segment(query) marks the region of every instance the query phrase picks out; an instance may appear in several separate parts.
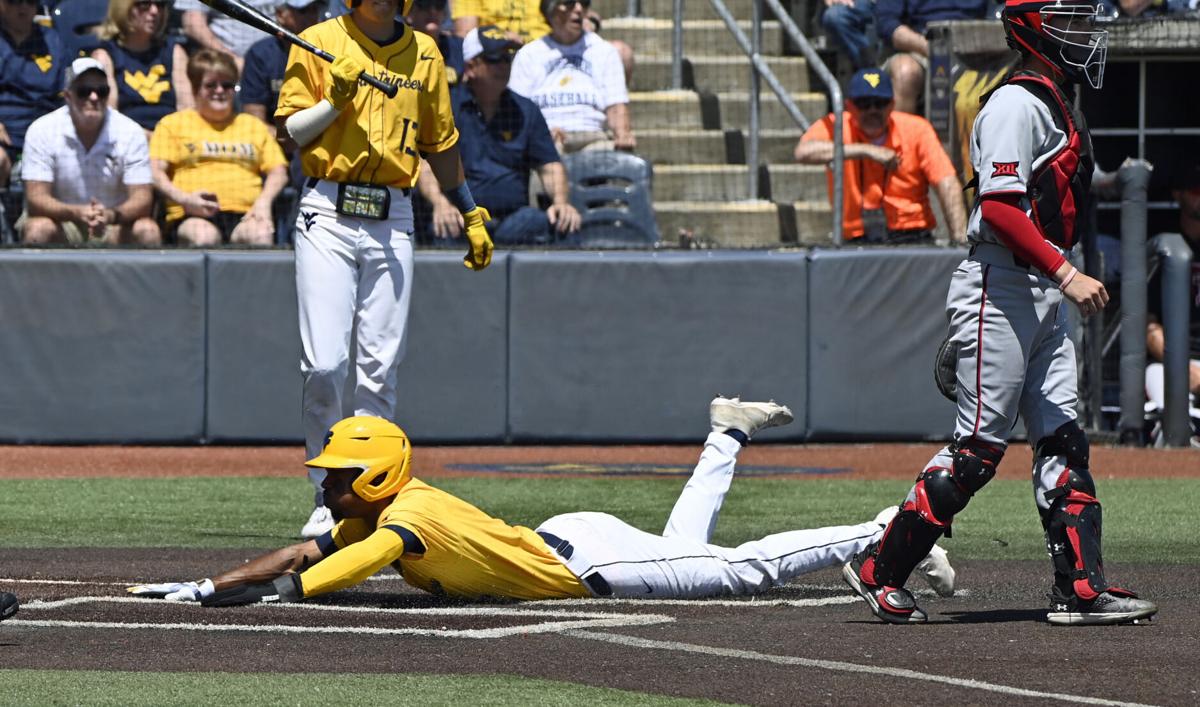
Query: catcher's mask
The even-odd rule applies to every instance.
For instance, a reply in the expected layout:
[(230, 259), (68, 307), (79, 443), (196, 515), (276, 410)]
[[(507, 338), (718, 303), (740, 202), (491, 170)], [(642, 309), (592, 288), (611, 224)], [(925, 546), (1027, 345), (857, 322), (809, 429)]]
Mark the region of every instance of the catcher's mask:
[(1101, 88), (1106, 60), (1108, 32), (1094, 26), (1101, 7), (1082, 3), (1071, 3), (1060, 0), (1007, 0), (1003, 14), (1003, 24), (1009, 46), (1024, 54), (1032, 54), (1050, 65), (1059, 77), (1078, 83), (1084, 80), (1095, 89)]
[(355, 416), (338, 421), (328, 432), (323, 450), (318, 456), (305, 462), (306, 466), (330, 469), (358, 469), (363, 470), (352, 483), (353, 490), (361, 498), (370, 503), (396, 494), (411, 477), (411, 444), (405, 433), (395, 424), (382, 418), (369, 416)]
[[(413, 0), (402, 0), (400, 8), (398, 8), (397, 14), (401, 16), (407, 16), (413, 4)], [(352, 10), (362, 4), (362, 0), (344, 0), (346, 7)]]

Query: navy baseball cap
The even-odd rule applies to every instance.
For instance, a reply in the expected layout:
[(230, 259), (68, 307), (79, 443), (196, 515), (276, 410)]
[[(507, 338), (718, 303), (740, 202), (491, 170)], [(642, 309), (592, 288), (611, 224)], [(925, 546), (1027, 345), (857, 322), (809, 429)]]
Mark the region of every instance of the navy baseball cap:
[(468, 61), (482, 55), (486, 58), (497, 59), (505, 55), (512, 56), (520, 45), (508, 37), (506, 32), (495, 25), (486, 25), (470, 30), (463, 41), (463, 60)]
[(876, 68), (865, 68), (856, 72), (849, 81), (846, 91), (846, 96), (851, 99), (855, 99), (872, 97), (876, 98), (893, 99), (893, 90), (890, 78), (886, 71)]

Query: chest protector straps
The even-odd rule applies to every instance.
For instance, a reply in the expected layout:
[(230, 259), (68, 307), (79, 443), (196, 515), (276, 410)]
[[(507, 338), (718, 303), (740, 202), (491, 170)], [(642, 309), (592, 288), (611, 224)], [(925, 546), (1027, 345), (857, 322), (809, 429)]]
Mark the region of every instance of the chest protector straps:
[[(1083, 116), (1073, 106), (1073, 95), (1068, 95), (1054, 82), (1045, 76), (1033, 72), (1019, 71), (1009, 76), (1001, 85), (1015, 84), (1028, 91), (1046, 105), (1056, 125), (1067, 137), (1065, 145), (1032, 173), (1028, 186), (1027, 196), (1032, 207), (1032, 220), (1044, 239), (1064, 248), (1070, 249), (1078, 240), (1080, 224), (1086, 213), (1094, 164), (1093, 152), (1089, 133)], [(981, 103), (986, 103), (994, 90), (982, 98)], [(977, 175), (967, 187), (978, 185)]]

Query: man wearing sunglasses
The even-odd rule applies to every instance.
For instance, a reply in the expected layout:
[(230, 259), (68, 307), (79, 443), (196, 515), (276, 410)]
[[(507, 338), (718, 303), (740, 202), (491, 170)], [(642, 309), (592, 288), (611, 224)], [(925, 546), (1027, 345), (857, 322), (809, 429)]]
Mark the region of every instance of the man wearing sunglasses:
[[(931, 124), (923, 117), (894, 111), (892, 85), (887, 73), (877, 68), (856, 71), (847, 87), (843, 127), (845, 154), (843, 221), (843, 238), (856, 243), (932, 244), (936, 221), (929, 199), (929, 188), (933, 185), (947, 219), (951, 240), (957, 243), (965, 241), (966, 218), (959, 179)], [(795, 158), (799, 163), (829, 165), (833, 157), (833, 118), (831, 114), (812, 124), (796, 147)], [(829, 188), (832, 196), (832, 170), (828, 170)]]
[[(497, 25), (473, 28), (464, 40), (465, 82), (451, 92), (454, 117), (460, 133), (459, 144), (468, 183), (475, 197), (489, 209), (494, 242), (508, 245), (549, 244), (569, 236), (580, 228), (581, 215), (570, 203), (567, 176), (541, 112), (535, 104), (507, 89), (511, 64), (518, 45)], [(418, 181), (418, 186), (432, 207), (432, 216), (418, 217), (418, 233), (427, 239), (431, 236), (440, 242), (461, 237), (463, 218), (431, 180)], [(535, 168), (553, 204), (545, 211), (529, 205), (529, 172)]]
[(27, 132), (22, 167), (27, 206), (18, 227), (26, 244), (101, 242), (105, 244), (158, 245), (161, 241), (160, 229), (151, 217), (152, 183), (147, 142), (141, 126), (107, 105), (110, 87), (101, 63), (89, 57), (76, 59), (66, 71), (65, 106), (35, 120)]
[(70, 58), (58, 32), (33, 22), (39, 6), (36, 0), (0, 0), (0, 187), (7, 186), (12, 169), (22, 151), (27, 130), (34, 119), (59, 107), (58, 94), (63, 84), (63, 72)]

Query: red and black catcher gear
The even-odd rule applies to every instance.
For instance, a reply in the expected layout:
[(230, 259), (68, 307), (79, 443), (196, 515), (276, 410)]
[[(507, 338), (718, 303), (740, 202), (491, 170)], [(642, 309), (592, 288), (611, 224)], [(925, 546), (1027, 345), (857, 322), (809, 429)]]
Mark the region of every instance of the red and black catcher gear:
[(1095, 89), (1101, 88), (1106, 60), (1108, 35), (1107, 31), (1095, 27), (1099, 6), (1058, 0), (1007, 0), (1002, 17), (1009, 46), (1023, 54), (1035, 56), (1050, 65), (1058, 79), (1078, 83), (1084, 80)]

